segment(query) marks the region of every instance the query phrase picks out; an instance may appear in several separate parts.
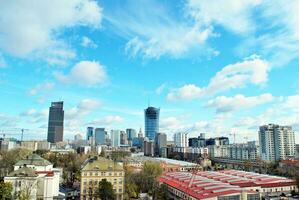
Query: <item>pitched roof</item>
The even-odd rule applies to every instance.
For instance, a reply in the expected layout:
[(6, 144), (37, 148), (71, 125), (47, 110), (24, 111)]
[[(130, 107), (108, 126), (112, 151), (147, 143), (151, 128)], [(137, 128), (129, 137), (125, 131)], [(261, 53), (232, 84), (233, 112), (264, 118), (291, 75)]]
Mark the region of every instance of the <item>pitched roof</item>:
[(32, 165), (39, 166), (44, 166), (53, 165), (50, 162), (44, 159), (38, 155), (36, 154), (32, 154), (23, 159), (17, 162), (15, 165), (16, 166)]
[(7, 177), (36, 177), (39, 175), (35, 174), (35, 173), (33, 169), (31, 168), (25, 167), (21, 167), (23, 168), (19, 168), (19, 169), (14, 171), (10, 173), (9, 173)]
[(122, 163), (118, 163), (108, 159), (100, 157), (94, 157), (96, 158), (89, 159), (86, 163), (82, 170), (91, 170), (108, 171), (120, 171), (124, 170), (123, 167)]

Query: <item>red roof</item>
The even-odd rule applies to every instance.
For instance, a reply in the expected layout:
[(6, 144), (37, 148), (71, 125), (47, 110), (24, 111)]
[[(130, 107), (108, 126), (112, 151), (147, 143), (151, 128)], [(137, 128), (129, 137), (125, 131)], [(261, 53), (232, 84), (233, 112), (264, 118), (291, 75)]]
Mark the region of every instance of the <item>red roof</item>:
[(286, 164), (299, 164), (299, 160), (282, 160), (281, 163)]

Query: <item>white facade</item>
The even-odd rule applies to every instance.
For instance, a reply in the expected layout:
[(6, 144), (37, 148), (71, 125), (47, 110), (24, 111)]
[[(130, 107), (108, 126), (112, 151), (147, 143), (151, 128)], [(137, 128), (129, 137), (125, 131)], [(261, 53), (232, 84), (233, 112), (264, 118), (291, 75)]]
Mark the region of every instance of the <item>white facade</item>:
[(39, 198), (44, 199), (52, 199), (59, 195), (59, 185), (60, 179), (61, 169), (55, 169), (51, 163), (38, 156), (33, 154), (15, 164), (14, 171), (4, 178), (4, 181), (12, 183), (13, 187), (13, 193), (22, 191), (30, 190), (30, 199), (35, 199)]
[(290, 126), (281, 126), (273, 124), (268, 124), (270, 125), (265, 125), (260, 127), (259, 133), (260, 155), (263, 160), (267, 161), (271, 161), (284, 160), (289, 158), (293, 158), (295, 155), (295, 137), (294, 132)]
[(175, 147), (188, 147), (188, 135), (187, 133), (179, 132), (180, 133), (175, 133), (174, 136), (174, 143)]

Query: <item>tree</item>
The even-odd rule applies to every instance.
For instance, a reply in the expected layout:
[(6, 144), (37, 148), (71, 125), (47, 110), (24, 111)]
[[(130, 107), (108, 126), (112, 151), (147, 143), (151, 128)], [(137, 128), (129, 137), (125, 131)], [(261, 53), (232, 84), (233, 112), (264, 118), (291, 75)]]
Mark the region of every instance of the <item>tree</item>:
[(127, 170), (126, 169), (125, 178), (125, 188), (126, 194), (128, 198), (127, 199), (133, 198), (137, 198), (139, 195), (140, 187), (137, 185), (139, 177), (139, 173), (133, 173)]
[(105, 179), (103, 179), (99, 182), (99, 186), (96, 193), (97, 193), (96, 195), (102, 200), (111, 200), (115, 199), (115, 195), (116, 196), (114, 191), (113, 188), (112, 184)]
[(162, 173), (163, 170), (162, 169), (159, 163), (155, 162), (153, 162), (147, 161), (149, 162), (145, 162), (139, 178), (140, 182), (139, 184), (141, 188), (141, 191), (144, 192), (152, 194), (152, 193), (154, 190), (154, 188), (157, 183), (157, 177), (159, 177)]
[(8, 200), (12, 199), (11, 196), (11, 195), (13, 188), (11, 183), (0, 182), (0, 199), (3, 200)]
[(169, 199), (168, 194), (168, 187), (164, 184), (162, 184), (156, 188), (155, 193), (155, 200), (167, 200)]

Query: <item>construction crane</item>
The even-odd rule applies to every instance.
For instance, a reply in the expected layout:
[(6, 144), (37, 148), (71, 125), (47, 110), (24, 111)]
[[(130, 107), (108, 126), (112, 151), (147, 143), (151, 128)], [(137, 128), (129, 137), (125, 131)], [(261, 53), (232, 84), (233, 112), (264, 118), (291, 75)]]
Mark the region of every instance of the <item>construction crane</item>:
[(5, 136), (8, 135), (20, 135), (19, 133), (9, 133), (7, 132), (12, 132), (21, 131), (21, 135), (20, 139), (21, 143), (23, 140), (25, 130), (26, 131), (30, 129), (20, 128), (13, 128), (15, 129), (1, 130), (2, 134), (0, 135), (3, 135), (3, 139), (5, 139)]
[(236, 137), (236, 133), (235, 132), (231, 133), (228, 135), (233, 136), (233, 142), (234, 140), (233, 144), (235, 144), (236, 140), (235, 141)]

